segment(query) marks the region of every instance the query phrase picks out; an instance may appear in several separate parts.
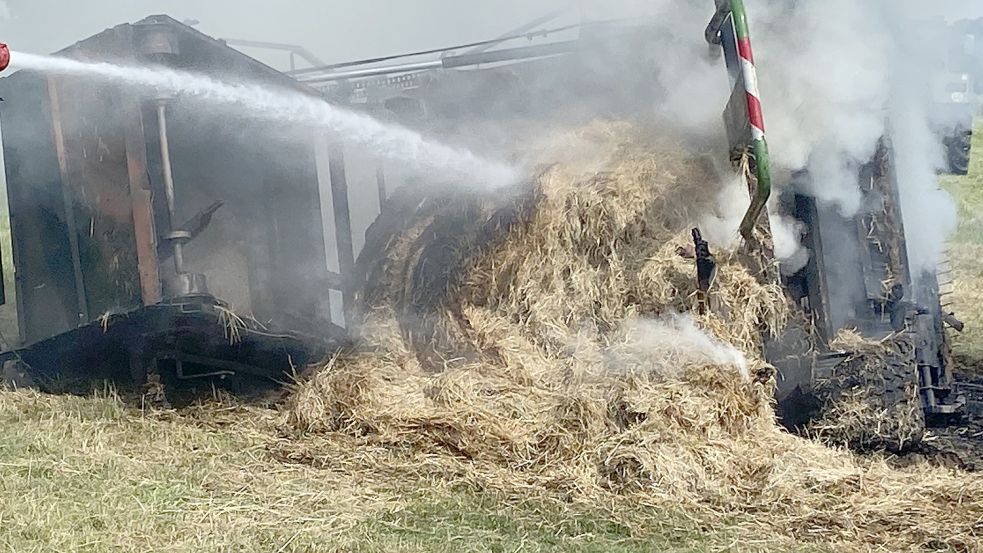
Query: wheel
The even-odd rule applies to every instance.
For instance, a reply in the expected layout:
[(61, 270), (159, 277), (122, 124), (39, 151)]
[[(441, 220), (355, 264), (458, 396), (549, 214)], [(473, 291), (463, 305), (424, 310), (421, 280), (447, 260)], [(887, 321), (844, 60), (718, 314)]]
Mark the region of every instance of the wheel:
[(914, 348), (909, 339), (898, 337), (883, 343), (865, 342), (847, 355), (843, 362), (833, 368), (831, 375), (815, 383), (813, 393), (819, 406), (818, 412), (805, 427), (807, 433), (829, 443), (861, 451), (881, 450), (902, 453), (918, 447), (925, 435), (926, 421), (920, 395)]

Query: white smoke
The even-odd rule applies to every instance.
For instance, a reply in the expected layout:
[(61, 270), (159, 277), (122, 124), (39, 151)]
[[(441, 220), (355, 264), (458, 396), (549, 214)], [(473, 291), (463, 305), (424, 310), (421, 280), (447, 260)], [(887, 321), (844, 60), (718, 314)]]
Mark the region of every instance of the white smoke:
[[(858, 180), (858, 169), (872, 159), (883, 137), (892, 144), (913, 273), (931, 268), (937, 263), (946, 238), (955, 226), (956, 211), (949, 196), (938, 188), (936, 172), (944, 160), (939, 137), (931, 131), (948, 115), (933, 109), (933, 82), (946, 78), (944, 66), (949, 42), (936, 35), (919, 32), (931, 16), (941, 14), (911, 0), (826, 0), (822, 1), (746, 0), (754, 46), (773, 164), (776, 174), (808, 170), (812, 196), (850, 217), (864, 208)], [(720, 114), (726, 101), (726, 84), (716, 81), (707, 71), (723, 76), (723, 62), (693, 54), (706, 45), (690, 20), (695, 17), (705, 26), (713, 12), (713, 1), (696, 0), (671, 7), (659, 3), (667, 36), (664, 55), (667, 67), (659, 70), (670, 96), (660, 108), (696, 128), (721, 124)], [(706, 218), (707, 234), (720, 244), (733, 245), (740, 220), (748, 204), (744, 185), (724, 182), (716, 213)], [(795, 271), (807, 263), (809, 254), (800, 245), (802, 230), (798, 223), (772, 212), (776, 251), (785, 272)], [(784, 181), (776, 177), (774, 195), (780, 194)]]
[(872, 158), (879, 140), (885, 132), (887, 102), (891, 93), (890, 81), (885, 77), (891, 62), (891, 40), (885, 33), (868, 29), (881, 19), (876, 17), (883, 0), (829, 0), (822, 2), (800, 2), (791, 4), (783, 0), (749, 0), (749, 8), (773, 157), (776, 165), (791, 170), (809, 169), (816, 184), (811, 191), (819, 200), (837, 205), (845, 214), (854, 214), (860, 208), (861, 198), (857, 183), (858, 167)]
[(805, 232), (805, 226), (801, 222), (769, 209), (770, 213), (775, 255), (781, 262), (781, 270), (783, 274), (793, 275), (805, 267), (810, 259), (810, 253), (802, 244), (802, 238)]
[[(741, 239), (739, 231), (740, 225), (751, 203), (747, 182), (742, 176), (736, 176), (721, 186), (716, 199), (716, 208), (714, 212), (703, 216), (699, 222), (699, 226), (706, 240), (718, 247), (730, 250), (740, 247)], [(777, 199), (774, 195), (768, 206), (774, 245), (774, 254), (781, 263), (781, 270), (786, 274), (794, 274), (806, 266), (810, 258), (810, 252), (802, 246), (802, 237), (805, 231), (803, 223), (783, 215), (776, 209)]]
[(699, 222), (699, 226), (706, 240), (715, 246), (727, 249), (732, 249), (740, 245), (739, 227), (745, 214), (750, 206), (751, 202), (746, 181), (740, 176), (735, 176), (722, 184), (716, 199), (716, 208), (714, 213), (706, 214)]
[(450, 146), (428, 139), (418, 132), (398, 125), (384, 123), (368, 115), (330, 104), (321, 98), (286, 89), (276, 89), (261, 84), (224, 82), (205, 75), (158, 67), (123, 66), (109, 63), (88, 63), (60, 57), (42, 56), (19, 52), (11, 52), (11, 67), (64, 75), (83, 76), (117, 84), (154, 89), (160, 95), (178, 95), (183, 99), (234, 108), (247, 117), (293, 123), (326, 129), (353, 143), (368, 147), (385, 159), (397, 161), (408, 167), (492, 188), (508, 187), (518, 181), (517, 170), (508, 165), (484, 159), (465, 149)]
[(634, 319), (626, 321), (621, 327), (618, 340), (605, 350), (605, 360), (608, 370), (621, 373), (654, 373), (667, 378), (677, 377), (683, 369), (690, 366), (709, 365), (732, 368), (738, 371), (745, 380), (750, 379), (749, 366), (746, 358), (742, 352), (710, 335), (698, 327), (691, 315), (674, 315), (656, 320), (650, 319)]
[(0, 21), (7, 21), (11, 19), (12, 15), (8, 4), (6, 1), (0, 0)]
[(923, 7), (907, 0), (832, 0), (790, 3), (784, 0), (748, 0), (774, 163), (788, 170), (808, 169), (812, 178), (811, 193), (820, 201), (838, 208), (847, 217), (862, 209), (857, 169), (871, 159), (882, 136), (891, 141), (909, 244), (909, 254), (914, 270), (933, 268), (955, 223), (955, 209), (947, 194), (939, 189), (935, 171), (943, 164), (939, 138), (931, 132), (938, 117), (932, 108), (932, 80), (941, 78), (948, 42), (918, 35), (926, 17)]

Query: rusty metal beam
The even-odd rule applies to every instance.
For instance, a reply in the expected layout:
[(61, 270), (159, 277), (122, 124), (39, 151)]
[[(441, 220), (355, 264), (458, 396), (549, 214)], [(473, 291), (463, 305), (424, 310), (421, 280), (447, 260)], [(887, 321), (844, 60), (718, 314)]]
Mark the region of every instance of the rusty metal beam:
[(58, 90), (57, 80), (53, 77), (48, 77), (47, 82), (49, 106), (55, 148), (62, 182), (61, 186), (65, 220), (72, 259), (77, 301), (76, 325), (89, 321), (88, 305), (82, 268), (77, 224), (75, 216), (75, 207), (71, 189), (72, 178), (67, 156), (63, 126), (61, 105)]
[(147, 164), (147, 157), (145, 133), (142, 110), (137, 99), (131, 96), (123, 96), (121, 106), (124, 124), (125, 145), (130, 195), (132, 203), (134, 230), (141, 290), (141, 297), (144, 305), (152, 305), (162, 302), (162, 296), (155, 221)]

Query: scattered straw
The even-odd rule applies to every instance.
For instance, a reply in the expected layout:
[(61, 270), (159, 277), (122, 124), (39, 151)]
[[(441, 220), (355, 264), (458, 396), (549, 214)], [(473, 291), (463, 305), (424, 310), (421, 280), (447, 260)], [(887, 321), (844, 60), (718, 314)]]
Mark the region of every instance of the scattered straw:
[(221, 305), (214, 306), (219, 313), (219, 324), (223, 326), (225, 335), (231, 346), (241, 342), (242, 332), (249, 328), (244, 319), (232, 309)]
[[(983, 552), (983, 483), (960, 473), (920, 466), (899, 473), (880, 460), (862, 461), (848, 453), (789, 435), (776, 425), (772, 405), (772, 372), (761, 356), (763, 336), (782, 332), (790, 311), (780, 287), (764, 283), (732, 255), (715, 250), (720, 266), (706, 315), (695, 314), (695, 264), (677, 255), (695, 221), (712, 209), (720, 179), (706, 159), (678, 142), (644, 140), (628, 126), (599, 124), (556, 140), (547, 158), (559, 162), (544, 170), (531, 193), (508, 199), (443, 196), (399, 199), (367, 235), (369, 285), (358, 293), (364, 325), (361, 348), (335, 356), (299, 386), (283, 413), (282, 428), (291, 438), (278, 443), (276, 452), (287, 459), (328, 467), (350, 453), (378, 471), (494, 491), (517, 501), (532, 497), (598, 505), (636, 521), (643, 512), (683, 509), (703, 525), (735, 520), (745, 539), (765, 535), (833, 545), (839, 550), (921, 551), (925, 548)], [(352, 453), (339, 452), (336, 440), (344, 440)]]

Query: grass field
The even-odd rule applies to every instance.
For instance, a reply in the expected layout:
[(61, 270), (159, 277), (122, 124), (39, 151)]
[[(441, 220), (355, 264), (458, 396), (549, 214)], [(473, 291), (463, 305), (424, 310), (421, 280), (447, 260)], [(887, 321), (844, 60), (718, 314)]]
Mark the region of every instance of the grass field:
[[(320, 468), (285, 461), (275, 409), (219, 403), (173, 412), (143, 412), (106, 393), (87, 398), (45, 396), (26, 391), (0, 392), (0, 551), (21, 552), (77, 551), (106, 552), (342, 551), (363, 552), (417, 551), (454, 552), (583, 551), (606, 552), (829, 551), (764, 535), (757, 541), (738, 540), (730, 529), (749, 521), (723, 519), (711, 528), (680, 513), (500, 497), (490, 492), (442, 481), (405, 479), (358, 464), (351, 455), (338, 454), (338, 465)], [(983, 290), (979, 286), (983, 255), (983, 133), (979, 133), (975, 144), (978, 154), (969, 178), (947, 178), (944, 184), (958, 200), (962, 219), (949, 255), (956, 273), (952, 308), (969, 326), (956, 343), (957, 353), (983, 359)], [(329, 447), (345, 448), (342, 440)]]
[[(562, 503), (505, 501), (490, 494), (431, 482), (407, 481), (384, 477), (340, 460), (337, 467), (318, 469), (277, 461), (275, 413), (267, 409), (215, 405), (173, 413), (142, 413), (107, 395), (90, 398), (50, 397), (27, 392), (0, 393), (0, 550), (13, 552), (100, 551), (348, 551), (371, 552), (410, 551), (568, 551), (623, 552), (788, 551), (788, 542), (737, 543), (729, 533), (727, 520), (715, 528), (701, 527), (681, 514), (640, 512), (614, 520), (608, 513)], [(794, 551), (825, 551), (796, 547)]]
[(983, 283), (983, 126), (978, 126), (973, 145), (974, 154), (969, 176), (963, 177), (945, 177), (942, 184), (951, 194), (957, 203), (959, 216), (958, 228), (952, 237), (948, 251), (948, 260), (953, 273), (952, 296), (944, 298), (944, 302), (952, 304), (948, 308), (967, 324), (966, 331), (954, 336), (954, 350), (958, 356), (974, 364), (983, 358)]

